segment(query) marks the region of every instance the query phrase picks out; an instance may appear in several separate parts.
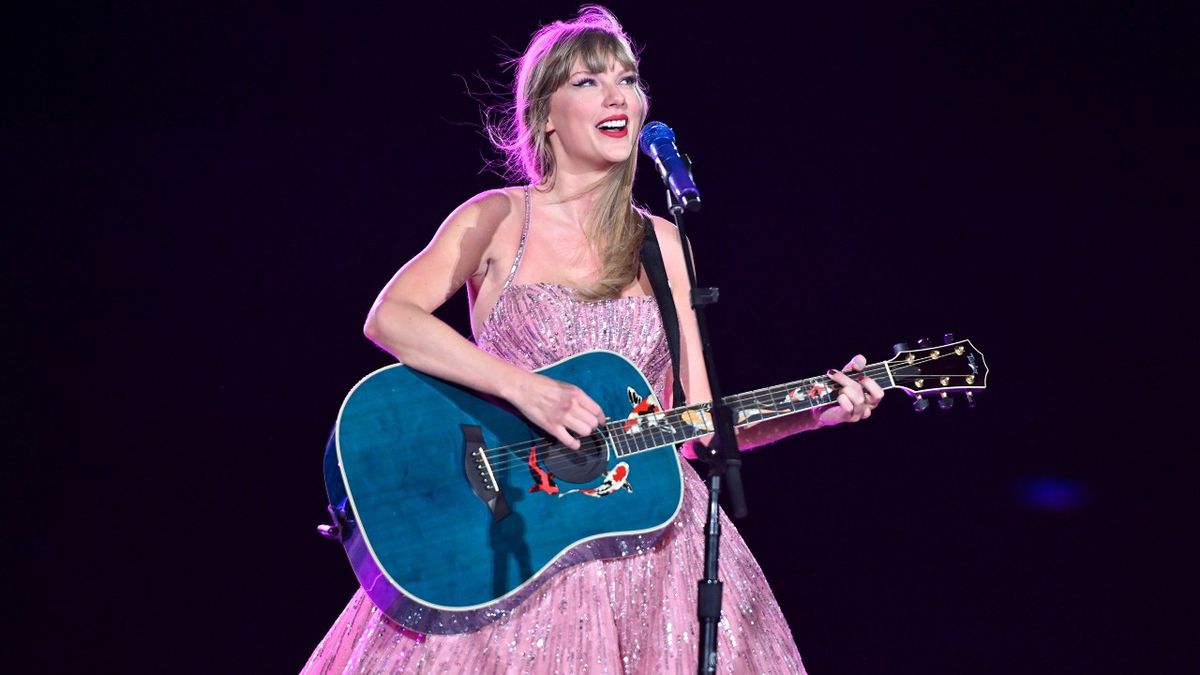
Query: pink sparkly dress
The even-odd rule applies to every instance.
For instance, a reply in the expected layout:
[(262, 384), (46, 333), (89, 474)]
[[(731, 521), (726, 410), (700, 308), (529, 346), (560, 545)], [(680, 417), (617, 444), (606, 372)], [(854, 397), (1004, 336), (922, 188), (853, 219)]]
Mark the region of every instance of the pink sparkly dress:
[[(654, 547), (634, 557), (586, 562), (561, 571), (506, 617), (475, 632), (457, 635), (422, 635), (400, 627), (378, 610), (360, 588), (311, 656), (303, 673), (695, 673), (700, 629), (696, 615), (696, 584), (703, 572), (703, 530), (707, 506), (707, 486), (687, 462), (683, 462), (684, 502), (677, 519)], [(602, 348), (622, 354), (641, 369), (665, 402), (669, 352), (658, 309), (652, 295), (593, 302), (579, 301), (568, 287), (544, 283), (513, 283), (524, 251), (529, 227), (528, 189), (524, 230), (511, 271), (493, 309), (476, 338), (481, 349), (527, 369), (536, 369), (583, 351)], [(720, 577), (724, 584), (722, 617), (719, 624), (718, 665), (727, 673), (804, 673), (791, 632), (758, 565), (736, 529), (722, 511)]]

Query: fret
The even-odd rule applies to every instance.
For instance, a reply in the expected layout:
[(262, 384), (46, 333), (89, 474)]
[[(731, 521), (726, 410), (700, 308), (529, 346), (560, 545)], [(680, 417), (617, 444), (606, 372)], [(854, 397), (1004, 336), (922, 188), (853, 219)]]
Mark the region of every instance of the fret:
[(623, 444), (624, 443), (623, 434), (614, 434), (611, 428), (606, 430), (606, 435), (614, 449), (614, 454), (619, 458), (626, 456)]
[(884, 389), (895, 387), (896, 383), (895, 378), (887, 362), (881, 364), (887, 379), (887, 384), (885, 385), (881, 383), (881, 387), (886, 388)]
[(619, 448), (619, 457), (624, 457), (632, 454), (638, 450), (631, 447), (631, 439), (623, 432), (622, 423), (618, 423), (615, 425), (617, 433), (614, 435), (617, 440), (617, 444)]
[(640, 451), (645, 451), (659, 446), (657, 444), (653, 444), (648, 438), (649, 434), (645, 430), (635, 436), (635, 445), (637, 445)]

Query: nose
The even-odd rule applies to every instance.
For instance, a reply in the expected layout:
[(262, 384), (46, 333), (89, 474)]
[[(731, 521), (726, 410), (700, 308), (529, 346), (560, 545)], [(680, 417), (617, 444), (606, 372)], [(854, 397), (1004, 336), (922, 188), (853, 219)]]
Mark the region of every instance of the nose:
[(626, 93), (618, 84), (608, 84), (606, 87), (605, 105), (608, 107), (624, 107), (626, 104)]

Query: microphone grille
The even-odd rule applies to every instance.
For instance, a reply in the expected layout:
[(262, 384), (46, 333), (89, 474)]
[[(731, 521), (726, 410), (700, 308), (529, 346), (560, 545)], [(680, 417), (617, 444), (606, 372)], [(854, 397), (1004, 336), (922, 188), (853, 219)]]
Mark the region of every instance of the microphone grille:
[(662, 122), (654, 121), (645, 125), (640, 135), (639, 146), (643, 153), (651, 155), (651, 147), (654, 142), (660, 140), (665, 140), (673, 143), (675, 139), (674, 131), (668, 126)]

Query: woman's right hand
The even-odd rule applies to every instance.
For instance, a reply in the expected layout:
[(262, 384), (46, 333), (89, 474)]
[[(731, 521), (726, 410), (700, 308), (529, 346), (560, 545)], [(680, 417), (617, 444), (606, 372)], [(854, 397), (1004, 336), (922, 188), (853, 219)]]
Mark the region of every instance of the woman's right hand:
[(528, 373), (514, 383), (510, 394), (505, 397), (531, 422), (548, 433), (561, 443), (572, 449), (579, 449), (581, 443), (572, 433), (580, 437), (589, 435), (605, 421), (604, 413), (600, 406), (578, 387), (535, 373)]

